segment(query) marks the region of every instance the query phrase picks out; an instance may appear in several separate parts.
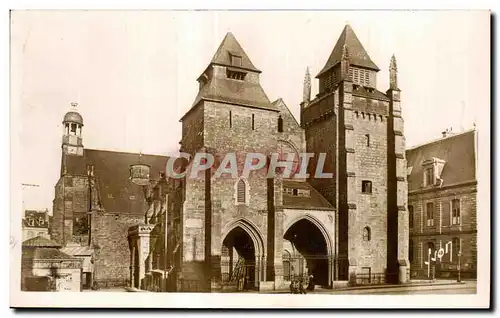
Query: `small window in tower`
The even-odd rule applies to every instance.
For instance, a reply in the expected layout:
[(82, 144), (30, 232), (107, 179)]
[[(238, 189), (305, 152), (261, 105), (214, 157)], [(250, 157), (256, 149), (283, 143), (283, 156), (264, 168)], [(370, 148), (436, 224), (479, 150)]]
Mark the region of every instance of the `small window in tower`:
[(298, 189), (293, 189), (293, 194), (294, 196), (298, 196)]
[(278, 132), (283, 132), (283, 120), (281, 116), (279, 116), (278, 121)]
[(77, 127), (76, 123), (72, 123), (71, 126), (71, 132), (76, 134)]
[(372, 192), (372, 183), (371, 181), (363, 180), (362, 183), (362, 193), (371, 194)]
[(252, 123), (251, 121), (252, 126), (252, 130), (256, 129), (255, 128), (255, 116), (256, 115), (252, 114)]
[(367, 147), (370, 147), (370, 135), (368, 134), (365, 135), (366, 143)]
[(371, 231), (370, 226), (369, 228), (368, 226), (364, 228), (363, 233), (363, 241), (370, 241), (371, 239)]
[(232, 111), (229, 111), (229, 127), (232, 128)]
[(242, 57), (240, 56), (230, 54), (232, 55), (230, 55), (231, 59), (231, 65), (241, 67), (242, 65)]

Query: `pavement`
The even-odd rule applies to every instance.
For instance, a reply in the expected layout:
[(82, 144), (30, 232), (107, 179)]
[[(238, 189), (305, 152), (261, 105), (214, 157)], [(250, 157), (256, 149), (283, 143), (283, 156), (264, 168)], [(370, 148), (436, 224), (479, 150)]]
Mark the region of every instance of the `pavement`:
[[(412, 282), (402, 285), (382, 285), (362, 286), (332, 289), (319, 288), (309, 293), (316, 294), (367, 294), (388, 295), (401, 294), (405, 295), (424, 294), (476, 294), (476, 281), (464, 281), (460, 283), (455, 281), (439, 280), (434, 281), (426, 281)], [(276, 291), (273, 293), (290, 293), (287, 291)]]
[[(410, 281), (409, 283), (401, 285), (378, 285), (360, 286), (339, 288), (333, 289), (317, 288), (312, 292), (308, 292), (308, 294), (361, 294), (392, 295), (396, 294), (405, 295), (428, 294), (475, 294), (477, 281), (473, 280), (462, 281), (460, 284), (454, 280), (437, 280), (433, 281), (423, 280), (421, 281)], [(140, 289), (128, 287), (123, 287), (121, 288), (115, 288), (101, 289), (95, 292), (149, 292)], [(271, 291), (260, 292), (262, 293), (277, 294), (288, 294), (290, 290), (286, 289), (281, 290)], [(84, 290), (84, 292), (94, 292), (91, 290)], [(255, 291), (248, 291), (251, 293), (258, 293)]]

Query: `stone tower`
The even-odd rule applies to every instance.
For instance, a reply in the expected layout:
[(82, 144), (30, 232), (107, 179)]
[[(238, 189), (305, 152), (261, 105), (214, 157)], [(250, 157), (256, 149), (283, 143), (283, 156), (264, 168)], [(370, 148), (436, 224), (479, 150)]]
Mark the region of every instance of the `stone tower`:
[(83, 126), (83, 119), (81, 115), (76, 111), (77, 103), (70, 103), (73, 109), (66, 113), (63, 120), (63, 134), (62, 145), (63, 153), (73, 155), (83, 156), (82, 130)]
[[(376, 89), (378, 67), (371, 59), (351, 27), (346, 25), (325, 65), (316, 77), (319, 81), (319, 94), (301, 110), (302, 125), (305, 129), (307, 152), (327, 153), (327, 159), (324, 166), (326, 171), (334, 173), (334, 179), (314, 179), (315, 163), (312, 159), (310, 183), (331, 203), (336, 207), (336, 241), (335, 280), (350, 280), (359, 275), (387, 274), (387, 281), (397, 281), (400, 271), (406, 273), (408, 235), (406, 207), (406, 183), (403, 124), (395, 73), (395, 59), (391, 66), (391, 88), (384, 94)], [(399, 279), (405, 280), (405, 275)]]
[(195, 177), (188, 175), (184, 181), (185, 198), (182, 215), (183, 223), (182, 280), (211, 281), (204, 289), (218, 288), (215, 283), (233, 275), (231, 264), (239, 260), (254, 267), (246, 273), (256, 288), (268, 281), (273, 281), (281, 276), (282, 231), (280, 219), (282, 214), (281, 201), (281, 185), (278, 179), (267, 179), (264, 172), (252, 173), (247, 177), (242, 176), (243, 162), (247, 153), (254, 152), (268, 154), (276, 152), (278, 139), (278, 109), (270, 101), (259, 83), (260, 71), (255, 67), (232, 33), (227, 33), (208, 66), (198, 79), (199, 91), (191, 109), (181, 118), (182, 126), (181, 151), (193, 155), (200, 152), (208, 152), (221, 159), (228, 153), (236, 154), (239, 175), (226, 174), (215, 178), (210, 170)]

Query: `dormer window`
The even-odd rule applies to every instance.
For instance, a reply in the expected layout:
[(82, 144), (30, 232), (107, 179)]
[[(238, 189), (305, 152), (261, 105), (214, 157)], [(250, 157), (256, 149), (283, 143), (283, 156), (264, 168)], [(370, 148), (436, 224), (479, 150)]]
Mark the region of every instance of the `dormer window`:
[(441, 174), (445, 165), (445, 161), (437, 158), (430, 158), (432, 159), (425, 160), (422, 165), (423, 167), (423, 186), (426, 187), (435, 185), (440, 186), (443, 181), (441, 178)]
[(232, 70), (228, 68), (226, 74), (227, 78), (233, 79), (236, 80), (244, 80), (246, 75), (246, 73), (244, 72), (233, 70)]
[(242, 65), (242, 57), (237, 55), (230, 54), (231, 65), (238, 67), (241, 67)]
[(424, 186), (429, 186), (434, 184), (435, 183), (434, 178), (434, 167), (429, 167), (424, 170)]

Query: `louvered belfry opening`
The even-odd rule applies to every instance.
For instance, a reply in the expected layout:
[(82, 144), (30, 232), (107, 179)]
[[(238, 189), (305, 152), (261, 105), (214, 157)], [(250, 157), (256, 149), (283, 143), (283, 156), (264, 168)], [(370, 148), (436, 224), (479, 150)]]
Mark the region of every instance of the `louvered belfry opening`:
[(246, 185), (244, 181), (245, 180), (240, 179), (238, 182), (237, 187), (237, 202), (240, 203), (245, 203), (246, 201)]

